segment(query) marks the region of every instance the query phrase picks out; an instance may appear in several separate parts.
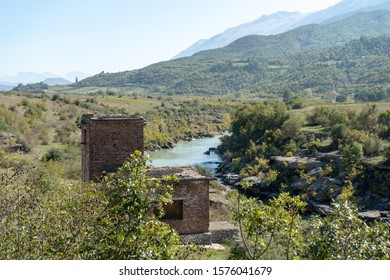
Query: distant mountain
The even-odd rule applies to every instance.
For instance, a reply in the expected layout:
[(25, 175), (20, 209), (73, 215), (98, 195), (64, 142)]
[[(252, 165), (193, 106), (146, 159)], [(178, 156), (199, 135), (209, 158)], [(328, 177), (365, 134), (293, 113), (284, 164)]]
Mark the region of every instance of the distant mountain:
[(61, 85), (68, 85), (72, 83), (71, 81), (61, 78), (48, 78), (46, 79), (42, 82), (48, 85), (48, 86)]
[(231, 28), (206, 40), (204, 39), (199, 41), (185, 50), (181, 52), (173, 58), (177, 58), (189, 56), (200, 51), (218, 48), (226, 46), (237, 39), (249, 35), (275, 35), (302, 26), (315, 23), (320, 24), (324, 24), (337, 21), (350, 16), (359, 12), (376, 10), (381, 9), (390, 9), (389, 6), (390, 0), (343, 0), (337, 4), (324, 10), (308, 14), (302, 14), (298, 12), (280, 12), (270, 15), (261, 17), (257, 20)]
[(386, 0), (388, 1), (372, 6), (366, 7), (356, 10), (352, 12), (345, 13), (331, 18), (320, 23), (322, 24), (326, 24), (338, 21), (351, 16), (357, 13), (363, 12), (367, 12), (379, 10), (390, 10), (390, 0)]
[[(0, 85), (3, 85), (12, 87), (16, 86), (20, 83), (25, 85), (28, 84), (38, 83), (43, 81), (45, 84), (47, 79), (54, 79), (52, 81), (49, 80), (48, 85), (54, 85), (56, 84), (61, 85), (73, 83), (77, 77), (79, 81), (92, 75), (86, 73), (73, 71), (66, 74), (65, 77), (61, 77), (60, 75), (47, 72), (42, 73), (26, 72), (20, 72), (16, 75), (10, 76), (0, 76)], [(62, 79), (62, 81), (58, 80), (56, 81), (55, 79)]]
[(358, 39), (362, 36), (374, 37), (390, 33), (390, 11), (382, 10), (372, 12), (360, 13), (339, 21), (325, 25), (313, 24), (302, 26), (281, 34), (268, 36), (252, 35), (241, 38), (237, 40), (225, 47), (216, 49), (198, 52), (192, 56), (198, 60), (215, 59), (237, 58), (250, 57), (272, 57), (292, 55), (310, 49), (322, 49), (334, 46), (342, 45), (354, 39)]
[(20, 72), (16, 75), (12, 76), (2, 76), (0, 77), (0, 81), (10, 83), (17, 84), (21, 83), (23, 84), (36, 83), (40, 82), (48, 78), (55, 78), (59, 76), (57, 75), (52, 73), (46, 72), (42, 73), (26, 72)]
[(240, 25), (236, 27), (228, 29), (222, 33), (218, 34), (207, 40), (201, 40), (180, 53), (173, 58), (177, 58), (189, 56), (199, 51), (223, 47), (240, 38), (249, 35), (267, 35), (278, 34), (289, 30), (294, 23), (304, 18), (307, 14), (302, 14), (298, 12), (279, 12), (271, 15), (265, 15), (254, 21)]
[(370, 7), (374, 7), (374, 10), (381, 9), (376, 7), (377, 6), (382, 4), (386, 2), (390, 2), (389, 0), (343, 0), (335, 5), (323, 10), (316, 12), (310, 14), (303, 19), (292, 25), (293, 28), (313, 23), (322, 24), (328, 23), (329, 18), (330, 19), (339, 17), (339, 19), (345, 18), (354, 14), (364, 11), (365, 8), (368, 11), (372, 11), (366, 8)]
[[(343, 91), (350, 94), (348, 87), (370, 91), (377, 90), (383, 91), (390, 86), (390, 53), (390, 11), (382, 10), (366, 13), (361, 13), (334, 23), (323, 25), (313, 24), (300, 27), (282, 34), (269, 36), (251, 35), (237, 40), (223, 48), (199, 52), (192, 56), (154, 64), (142, 69), (117, 73), (101, 73), (79, 82), (76, 86), (141, 87), (151, 91), (178, 94), (226, 94), (241, 93), (280, 94), (288, 87), (295, 91), (301, 92), (305, 90), (311, 91), (316, 94), (328, 94), (333, 91)], [(380, 36), (388, 36), (375, 39)]]
[(6, 85), (1, 83), (3, 82), (0, 82), (0, 91), (6, 91), (10, 90), (15, 86), (13, 85)]

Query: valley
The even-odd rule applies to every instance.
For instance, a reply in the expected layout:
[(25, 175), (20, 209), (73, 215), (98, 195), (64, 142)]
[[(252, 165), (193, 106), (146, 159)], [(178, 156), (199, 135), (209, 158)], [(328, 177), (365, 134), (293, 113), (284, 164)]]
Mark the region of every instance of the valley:
[[(0, 241), (0, 259), (168, 259), (293, 260), (390, 260), (390, 20), (389, 1), (344, 0), (328, 9), (310, 14), (280, 12), (226, 31), (185, 50), (174, 59), (155, 63), (143, 68), (118, 72), (100, 72), (94, 76), (64, 79), (53, 75), (28, 83), (6, 84), (0, 92)], [(209, 214), (209, 220), (217, 227), (209, 230), (222, 234), (218, 241), (223, 252), (186, 242), (184, 237), (168, 226), (170, 222), (177, 225), (185, 218), (185, 205), (191, 195), (204, 206), (191, 205), (191, 213)], [(134, 144), (121, 145), (135, 135), (131, 130), (102, 126), (101, 131), (89, 140), (90, 150), (85, 150), (87, 132), (94, 131), (91, 122), (138, 119), (139, 145), (145, 153), (135, 152), (123, 163), (111, 162), (110, 169), (101, 169), (93, 179), (84, 180), (84, 164), (94, 151), (94, 163), (104, 166), (104, 158), (122, 155)], [(195, 191), (182, 192), (189, 179), (174, 173), (159, 177), (148, 175), (152, 167), (189, 167), (200, 176), (190, 184), (205, 190), (203, 201)], [(202, 233), (208, 234), (208, 218), (187, 223), (202, 224)], [(182, 179), (183, 188), (174, 189)], [(272, 28), (258, 32), (270, 24)], [(24, 73), (29, 77), (37, 76), (33, 73)]]

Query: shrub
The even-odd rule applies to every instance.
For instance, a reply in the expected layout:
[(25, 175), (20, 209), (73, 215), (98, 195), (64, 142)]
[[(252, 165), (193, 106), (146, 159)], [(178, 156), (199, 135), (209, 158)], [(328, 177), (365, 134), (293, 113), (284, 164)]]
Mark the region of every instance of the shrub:
[(282, 124), (281, 128), (282, 136), (285, 139), (296, 139), (299, 135), (301, 131), (302, 125), (303, 127), (304, 122), (303, 118), (299, 115), (295, 114), (293, 114), (289, 116), (289, 118)]
[(348, 145), (343, 148), (342, 153), (342, 159), (341, 161), (342, 165), (346, 172), (346, 177), (349, 181), (353, 179), (360, 174), (363, 168), (362, 164), (361, 164), (363, 157), (364, 153), (362, 144), (355, 142), (354, 142), (350, 145)]
[(347, 125), (338, 123), (332, 126), (331, 131), (331, 137), (333, 141), (333, 143), (337, 143), (341, 140), (345, 139), (347, 135), (349, 132), (349, 128)]
[(364, 155), (369, 156), (376, 156), (380, 154), (383, 150), (383, 141), (375, 134), (371, 134), (364, 131), (352, 130), (348, 132), (347, 132), (343, 140), (342, 139), (342, 144), (346, 145), (350, 145), (355, 142), (361, 144), (363, 148), (364, 154)]
[(336, 97), (336, 102), (341, 103), (345, 102), (347, 99), (347, 97), (343, 95), (340, 95)]
[(43, 160), (46, 161), (62, 161), (67, 159), (68, 158), (67, 155), (60, 150), (55, 148), (51, 148), (43, 157)]
[(330, 215), (322, 219), (316, 217), (312, 219), (311, 223), (313, 227), (308, 239), (308, 257), (311, 259), (334, 260), (360, 259), (373, 260), (388, 259), (390, 256), (390, 252), (388, 244), (389, 227), (385, 223), (375, 222), (369, 226), (362, 220), (358, 216), (358, 211), (357, 207), (347, 200), (343, 201), (338, 201), (332, 204), (333, 210)]

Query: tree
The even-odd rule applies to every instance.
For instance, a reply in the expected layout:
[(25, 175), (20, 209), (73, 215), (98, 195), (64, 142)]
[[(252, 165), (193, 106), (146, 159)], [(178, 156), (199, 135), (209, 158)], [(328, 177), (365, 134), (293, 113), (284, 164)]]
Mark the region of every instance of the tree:
[(375, 104), (373, 105), (368, 105), (364, 107), (358, 116), (356, 122), (356, 127), (360, 129), (369, 132), (376, 132), (378, 129), (378, 124), (379, 112)]
[(332, 204), (333, 210), (329, 216), (324, 218), (314, 217), (311, 221), (313, 228), (309, 237), (308, 255), (309, 259), (334, 260), (361, 259), (371, 260), (378, 259), (390, 259), (390, 253), (389, 226), (381, 222), (374, 222), (370, 227), (358, 217), (358, 212), (357, 207), (348, 200), (340, 200)]
[(291, 114), (287, 120), (283, 123), (281, 127), (282, 137), (285, 139), (296, 139), (299, 135), (301, 131), (302, 125), (303, 127), (304, 122), (303, 118), (300, 115), (296, 114)]
[[(169, 178), (163, 182), (146, 176), (146, 165), (147, 159), (139, 152), (135, 152), (116, 173), (105, 175), (100, 182), (69, 184), (62, 182), (53, 187), (39, 171), (31, 181), (21, 173), (10, 170), (0, 177), (0, 241), (0, 259), (174, 259), (181, 258), (180, 239), (173, 229), (158, 219), (163, 213), (162, 206), (171, 201)], [(36, 187), (35, 180), (46, 184)]]
[(284, 258), (289, 259), (297, 257), (302, 247), (302, 220), (300, 215), (304, 210), (306, 203), (302, 201), (297, 197), (292, 197), (287, 193), (282, 193), (277, 197), (272, 199), (268, 205), (264, 205), (256, 199), (252, 198), (246, 198), (238, 194), (237, 197), (237, 205), (233, 212), (233, 218), (239, 226), (241, 234), (244, 251), (244, 257), (250, 259), (260, 259), (268, 251), (270, 247), (281, 246), (284, 251)]
[(342, 143), (348, 134), (350, 130), (348, 126), (346, 124), (342, 123), (336, 123), (338, 124), (334, 124), (331, 128), (331, 132), (330, 135), (332, 139), (332, 142), (336, 145)]
[(346, 175), (347, 180), (352, 180), (362, 172), (363, 168), (362, 161), (364, 153), (362, 144), (356, 142), (352, 142), (351, 144), (344, 147), (341, 153), (342, 157), (341, 162), (344, 169), (345, 169)]
[(290, 88), (286, 88), (284, 92), (283, 93), (283, 100), (286, 104), (287, 103), (291, 101), (295, 98), (297, 97), (295, 95)]
[[(96, 257), (104, 259), (169, 259), (174, 257), (174, 246), (179, 244), (179, 239), (176, 233), (166, 224), (157, 219), (163, 215), (163, 204), (168, 204), (171, 200), (170, 191), (172, 190), (170, 186), (147, 176), (145, 172), (146, 160), (139, 151), (130, 156), (132, 157), (115, 173), (105, 176), (101, 183), (97, 183), (97, 187), (101, 187), (107, 194), (106, 209), (107, 213), (103, 216), (98, 224), (101, 234), (96, 234), (92, 244), (97, 244), (98, 252)], [(153, 212), (158, 214), (154, 216)]]
[(288, 118), (286, 105), (281, 102), (275, 102), (273, 103), (263, 103), (265, 104), (256, 103), (245, 105), (241, 107), (234, 113), (231, 127), (232, 135), (224, 138), (223, 141), (224, 145), (231, 151), (237, 151), (241, 150), (245, 151), (250, 145), (250, 140), (256, 142), (263, 137), (267, 130), (274, 130), (281, 127), (284, 121)]
[(385, 149), (383, 154), (385, 161), (386, 164), (390, 164), (390, 147), (387, 147), (387, 149)]
[(383, 128), (383, 132), (384, 136), (389, 136), (390, 134), (390, 112), (388, 109), (387, 111), (381, 112), (378, 118), (379, 123)]

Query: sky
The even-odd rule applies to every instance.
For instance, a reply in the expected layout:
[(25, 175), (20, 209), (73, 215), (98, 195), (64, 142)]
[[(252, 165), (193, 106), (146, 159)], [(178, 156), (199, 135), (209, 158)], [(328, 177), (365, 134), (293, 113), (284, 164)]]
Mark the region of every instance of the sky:
[(79, 71), (94, 75), (100, 71), (115, 72), (136, 69), (161, 61), (168, 60), (200, 39), (207, 39), (227, 29), (279, 11), (290, 11), (311, 12), (321, 10), (340, 2), (340, 0), (142, 0), (0, 0), (0, 76), (12, 76), (20, 72), (53, 73), (62, 76), (71, 71)]

